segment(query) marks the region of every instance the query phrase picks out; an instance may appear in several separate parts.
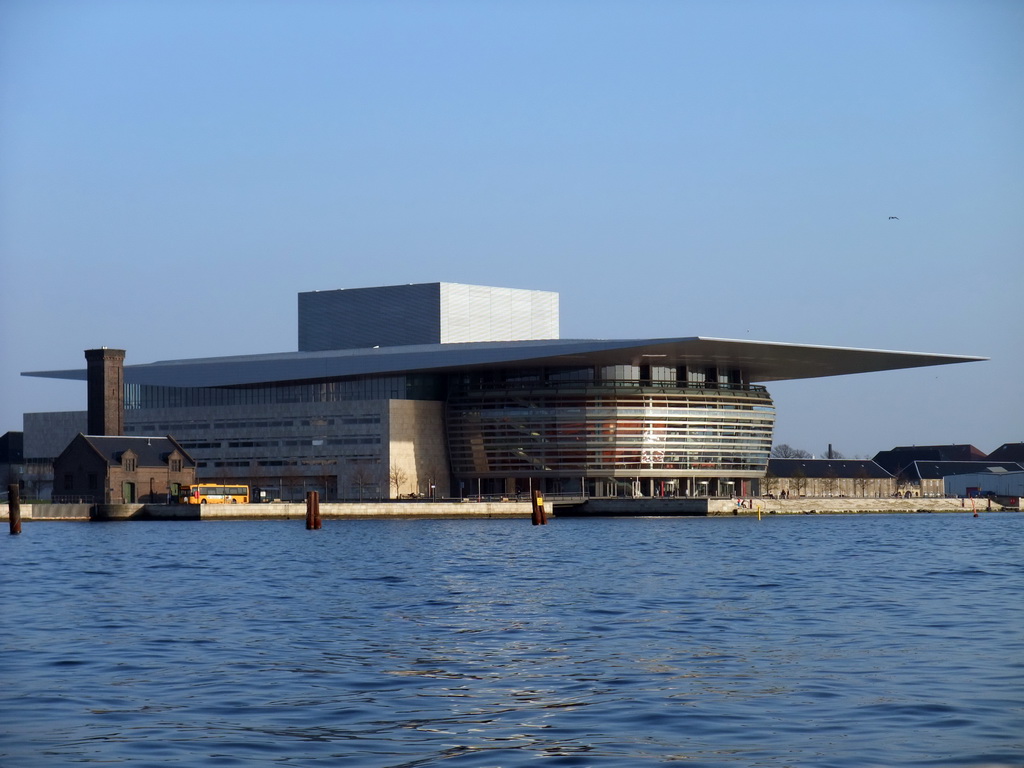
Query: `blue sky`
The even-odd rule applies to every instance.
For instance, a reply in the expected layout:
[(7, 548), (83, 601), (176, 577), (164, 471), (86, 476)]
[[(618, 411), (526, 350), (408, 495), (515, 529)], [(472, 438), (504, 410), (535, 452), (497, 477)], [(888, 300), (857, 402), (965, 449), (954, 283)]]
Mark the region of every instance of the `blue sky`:
[(986, 452), (1024, 437), (1024, 4), (1013, 0), (859, 2), (576, 1), (96, 0), (4, 0), (0, 5), (0, 354), (0, 432), (21, 428), (23, 412), (84, 409), (85, 385), (21, 377), (22, 371), (84, 367), (84, 348), (125, 347), (129, 364), (172, 358), (295, 350), (297, 292), (437, 280), (558, 291), (564, 338), (707, 336), (988, 356), (990, 362), (774, 384), (778, 440), (819, 453), (830, 443), (850, 456), (907, 444), (972, 443)]

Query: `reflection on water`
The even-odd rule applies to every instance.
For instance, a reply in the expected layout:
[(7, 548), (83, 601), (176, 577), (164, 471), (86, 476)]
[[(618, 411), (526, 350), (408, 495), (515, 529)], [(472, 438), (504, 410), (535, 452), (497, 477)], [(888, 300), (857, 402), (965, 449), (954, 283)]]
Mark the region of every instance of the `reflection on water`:
[(1024, 761), (1024, 515), (993, 513), (975, 519), (966, 514), (705, 519), (556, 519), (544, 528), (521, 521), (328, 521), (321, 531), (306, 531), (301, 522), (37, 523), (0, 542), (3, 570), (0, 711), (0, 766), (43, 766), (88, 763), (151, 765), (523, 766), (624, 766), (680, 761), (689, 766), (1020, 766)]

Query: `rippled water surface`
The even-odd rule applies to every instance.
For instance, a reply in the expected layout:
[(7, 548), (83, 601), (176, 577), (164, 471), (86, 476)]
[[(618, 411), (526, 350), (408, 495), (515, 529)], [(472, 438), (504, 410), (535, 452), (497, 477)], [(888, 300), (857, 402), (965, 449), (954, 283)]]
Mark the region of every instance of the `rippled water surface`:
[(0, 764), (9, 768), (97, 763), (139, 766), (628, 766), (678, 762), (688, 766), (1022, 766), (1024, 757), (1024, 514), (767, 517), (763, 519), (556, 519), (543, 528), (524, 521), (327, 521), (321, 531), (306, 531), (302, 522), (26, 523), (22, 535), (0, 538)]

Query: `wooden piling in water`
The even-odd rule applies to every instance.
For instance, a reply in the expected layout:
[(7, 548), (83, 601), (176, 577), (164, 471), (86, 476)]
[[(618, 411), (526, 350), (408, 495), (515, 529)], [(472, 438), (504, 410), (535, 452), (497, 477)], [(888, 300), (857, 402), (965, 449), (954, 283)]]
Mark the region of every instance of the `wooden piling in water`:
[(319, 506), (319, 495), (317, 491), (308, 491), (306, 501), (306, 530), (322, 529), (322, 521)]
[(9, 529), (10, 535), (17, 535), (21, 533), (20, 490), (18, 484), (10, 484), (8, 487)]
[(534, 490), (532, 500), (532, 512), (531, 519), (533, 525), (545, 525), (547, 521), (544, 509), (543, 497), (539, 490)]

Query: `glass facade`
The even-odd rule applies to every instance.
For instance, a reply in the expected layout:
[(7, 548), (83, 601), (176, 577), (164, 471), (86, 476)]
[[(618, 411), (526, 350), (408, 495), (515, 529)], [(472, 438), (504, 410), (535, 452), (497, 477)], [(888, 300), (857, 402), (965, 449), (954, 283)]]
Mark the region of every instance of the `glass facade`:
[[(126, 434), (172, 434), (197, 462), (197, 477), (207, 481), (247, 483), (254, 488), (254, 497), (302, 501), (307, 490), (318, 490), (326, 501), (341, 498), (376, 498), (387, 489), (381, 462), (387, 448), (386, 400), (291, 404), (137, 409), (126, 412)], [(357, 478), (360, 486), (351, 488)]]
[(370, 461), (379, 473), (390, 465), (389, 442), (409, 439), (382, 424), (379, 402), (393, 400), (431, 400), (445, 403), (444, 429), (428, 439), (447, 446), (453, 488), (500, 493), (529, 488), (596, 495), (732, 495), (765, 473), (776, 412), (765, 388), (749, 385), (740, 369), (658, 365), (655, 359), (648, 365), (623, 364), (492, 369), (445, 375), (423, 374), (275, 383), (244, 387), (188, 388), (130, 385), (126, 389), (128, 432), (176, 435), (198, 460), (201, 474), (231, 470), (241, 478), (247, 466), (252, 474), (334, 476), (341, 496), (362, 464)]
[(400, 375), (396, 376), (366, 377), (299, 382), (277, 382), (248, 386), (226, 387), (198, 387), (192, 388), (125, 384), (125, 407), (126, 411), (168, 408), (210, 407), (342, 402), (356, 400), (381, 400), (394, 399), (435, 400), (443, 398), (443, 379), (435, 375)]
[[(739, 370), (701, 370), (699, 378), (684, 369), (620, 365), (597, 367), (596, 375), (568, 377), (565, 372), (522, 371), (503, 377), (494, 374), (456, 377), (450, 382), (447, 409), (448, 440), (453, 475), (461, 480), (560, 477), (580, 483), (582, 478), (608, 478), (676, 480), (683, 478), (757, 478), (763, 475), (771, 446), (775, 412), (771, 398), (763, 387), (746, 385)], [(696, 488), (693, 482), (671, 486)]]

